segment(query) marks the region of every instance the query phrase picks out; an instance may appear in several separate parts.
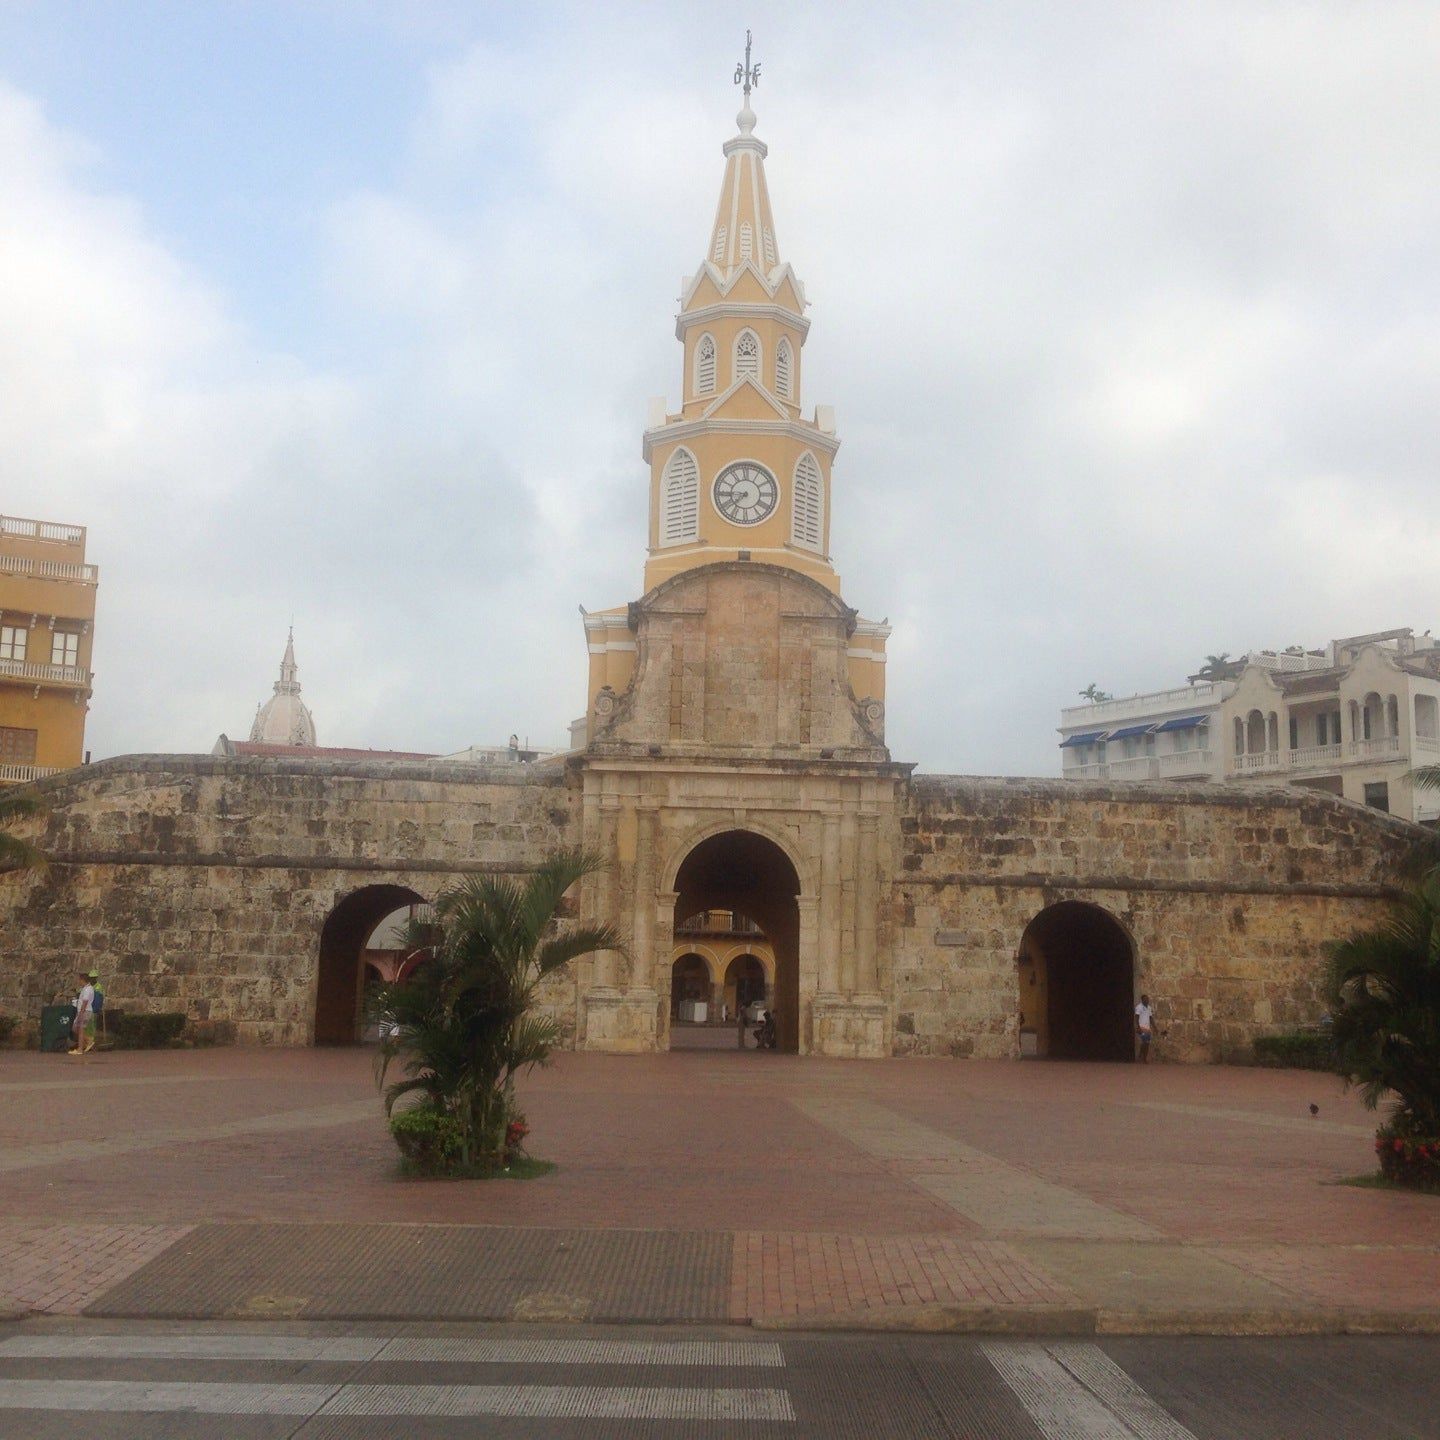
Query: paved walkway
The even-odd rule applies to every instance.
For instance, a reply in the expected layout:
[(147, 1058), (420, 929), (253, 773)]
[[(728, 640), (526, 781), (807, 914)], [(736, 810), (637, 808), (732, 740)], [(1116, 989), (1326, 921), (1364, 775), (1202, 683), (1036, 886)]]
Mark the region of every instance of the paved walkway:
[(730, 1321), (779, 1326), (860, 1325), (1051, 1330), (1440, 1328), (1440, 1199), (1336, 1184), (1373, 1168), (1373, 1119), (1331, 1076), (1231, 1069), (925, 1061), (849, 1063), (730, 1051), (631, 1058), (565, 1055), (522, 1087), (535, 1153), (559, 1163), (555, 1173), (532, 1182), (426, 1183), (399, 1179), (366, 1051), (230, 1051), (107, 1054), (81, 1062), (30, 1053), (0, 1052), (0, 1309), (135, 1316)]

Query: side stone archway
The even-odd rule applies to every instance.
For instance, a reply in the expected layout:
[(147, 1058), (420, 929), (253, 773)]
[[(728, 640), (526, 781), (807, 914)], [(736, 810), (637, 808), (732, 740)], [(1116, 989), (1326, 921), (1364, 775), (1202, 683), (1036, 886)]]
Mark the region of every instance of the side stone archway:
[(1045, 908), (1026, 926), (1019, 950), (1019, 1004), (1023, 1052), (1060, 1059), (1127, 1061), (1134, 1059), (1135, 946), (1128, 932), (1112, 914), (1094, 903), (1062, 900)]
[(351, 1045), (359, 1038), (363, 996), (362, 973), (365, 944), (383, 919), (402, 907), (424, 903), (424, 898), (408, 887), (394, 884), (379, 884), (362, 887), (339, 900), (324, 923), (321, 933), (315, 995), (313, 1041), (315, 1045)]

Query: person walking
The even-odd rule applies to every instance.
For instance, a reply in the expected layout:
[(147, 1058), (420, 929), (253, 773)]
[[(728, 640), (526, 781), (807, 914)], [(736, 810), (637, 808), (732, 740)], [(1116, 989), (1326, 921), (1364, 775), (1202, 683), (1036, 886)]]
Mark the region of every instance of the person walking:
[(75, 1003), (76, 1013), (72, 1028), (76, 1042), (75, 1047), (68, 1053), (82, 1056), (95, 1046), (96, 983), (99, 979), (97, 970), (92, 969), (81, 973), (82, 985)]
[(1140, 1001), (1135, 1008), (1136, 1025), (1139, 1038), (1139, 1063), (1148, 1063), (1150, 1055), (1153, 1027), (1153, 1009), (1147, 994), (1141, 993)]

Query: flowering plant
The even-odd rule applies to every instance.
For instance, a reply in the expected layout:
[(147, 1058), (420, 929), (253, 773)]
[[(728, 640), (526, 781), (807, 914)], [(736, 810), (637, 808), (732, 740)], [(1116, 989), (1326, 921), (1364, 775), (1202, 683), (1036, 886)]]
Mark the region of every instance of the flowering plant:
[(1399, 1134), (1393, 1126), (1378, 1131), (1375, 1146), (1382, 1174), (1392, 1181), (1418, 1189), (1440, 1191), (1440, 1137)]

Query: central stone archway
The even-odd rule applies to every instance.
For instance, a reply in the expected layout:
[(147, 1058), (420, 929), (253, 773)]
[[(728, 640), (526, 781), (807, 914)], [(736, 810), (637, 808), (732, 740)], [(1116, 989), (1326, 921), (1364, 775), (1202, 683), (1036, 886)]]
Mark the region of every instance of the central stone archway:
[(791, 1052), (799, 1050), (801, 1027), (800, 929), (799, 897), (802, 888), (794, 863), (778, 843), (754, 831), (736, 828), (712, 834), (694, 845), (680, 865), (675, 880), (675, 927), (702, 911), (727, 909), (753, 918), (772, 948), (775, 961), (774, 1008), (780, 1047)]

